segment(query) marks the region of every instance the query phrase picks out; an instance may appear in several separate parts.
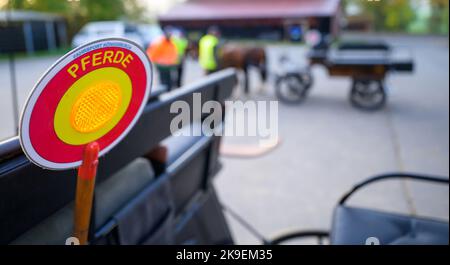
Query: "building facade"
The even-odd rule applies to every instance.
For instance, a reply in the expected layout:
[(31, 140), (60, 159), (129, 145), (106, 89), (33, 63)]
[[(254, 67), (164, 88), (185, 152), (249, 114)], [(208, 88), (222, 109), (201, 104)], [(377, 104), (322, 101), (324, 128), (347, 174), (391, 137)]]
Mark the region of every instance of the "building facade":
[(47, 50), (54, 50), (59, 47), (67, 45), (67, 25), (65, 19), (61, 16), (39, 12), (27, 11), (0, 11), (0, 53), (17, 52), (26, 52), (30, 54), (36, 51)]
[(177, 5), (164, 14), (159, 17), (159, 21), (162, 26), (170, 25), (185, 29), (192, 36), (204, 34), (205, 30), (212, 25), (218, 26), (221, 30), (224, 37), (230, 38), (253, 39), (269, 39), (280, 40), (284, 39), (301, 40), (304, 32), (311, 28), (318, 29), (322, 34), (336, 36), (339, 34), (339, 30), (341, 11), (340, 0), (280, 0), (276, 1), (270, 0), (190, 0)]

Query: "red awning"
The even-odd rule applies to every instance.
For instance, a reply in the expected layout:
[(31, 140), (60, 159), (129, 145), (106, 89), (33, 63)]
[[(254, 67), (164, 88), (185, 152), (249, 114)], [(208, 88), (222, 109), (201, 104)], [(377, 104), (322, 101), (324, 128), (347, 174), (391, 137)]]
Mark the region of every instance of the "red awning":
[(191, 0), (180, 4), (171, 9), (166, 13), (160, 16), (160, 21), (165, 22), (163, 21), (210, 20), (254, 19), (291, 18), (297, 18), (317, 16), (334, 16), (338, 10), (340, 0)]

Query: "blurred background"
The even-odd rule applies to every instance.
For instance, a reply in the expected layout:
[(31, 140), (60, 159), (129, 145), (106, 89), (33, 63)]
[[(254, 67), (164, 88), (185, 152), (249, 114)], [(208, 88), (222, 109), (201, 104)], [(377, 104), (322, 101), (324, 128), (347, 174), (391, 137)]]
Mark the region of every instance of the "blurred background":
[[(449, 15), (449, 2), (445, 0), (393, 0), (387, 1), (341, 0), (198, 0), (95, 0), (0, 0), (0, 142), (16, 135), (17, 119), (28, 94), (44, 71), (68, 50), (89, 41), (112, 36), (129, 38), (145, 48), (163, 34), (163, 27), (172, 26), (183, 31), (190, 43), (197, 43), (212, 24), (221, 30), (221, 39), (235, 45), (263, 47), (267, 56), (268, 80), (263, 83), (256, 68), (249, 71), (250, 92), (245, 96), (242, 86), (236, 88), (234, 99), (276, 101), (275, 84), (278, 72), (286, 67), (286, 62), (279, 58), (288, 58), (294, 68), (303, 69), (309, 64), (307, 55), (311, 48), (306, 39), (308, 30), (313, 29), (335, 41), (350, 40), (354, 42), (381, 41), (396, 49), (405, 51), (414, 59), (414, 73), (389, 75), (385, 82), (389, 98), (386, 107), (374, 112), (361, 111), (352, 107), (348, 100), (348, 88), (352, 80), (343, 77), (331, 78), (324, 67), (316, 66), (310, 69), (315, 82), (306, 100), (300, 104), (279, 104), (278, 116), (279, 140), (273, 148), (249, 155), (242, 155), (240, 150), (256, 148), (248, 138), (226, 137), (223, 141), (223, 168), (215, 181), (221, 199), (264, 234), (270, 236), (288, 229), (308, 228), (327, 229), (330, 225), (333, 209), (341, 195), (357, 182), (372, 175), (394, 171), (449, 175), (449, 50), (448, 45)], [(417, 185), (409, 181), (394, 181), (387, 184), (378, 184), (355, 199), (355, 203), (391, 211), (449, 219), (449, 187)], [(205, 75), (194, 55), (185, 58), (182, 85), (199, 80)], [(236, 242), (243, 244), (258, 243), (257, 239), (232, 219), (228, 219)]]

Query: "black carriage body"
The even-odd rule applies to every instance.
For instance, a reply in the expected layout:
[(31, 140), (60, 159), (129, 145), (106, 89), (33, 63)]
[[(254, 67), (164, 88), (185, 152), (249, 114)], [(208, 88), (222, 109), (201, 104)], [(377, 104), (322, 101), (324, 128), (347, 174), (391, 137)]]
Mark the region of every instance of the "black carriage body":
[(311, 65), (317, 64), (325, 66), (331, 76), (338, 76), (351, 77), (355, 79), (383, 80), (389, 72), (412, 72), (414, 69), (414, 63), (411, 54), (399, 56), (398, 52), (387, 44), (383, 42), (368, 42), (362, 43), (344, 42), (332, 48), (324, 47), (310, 51), (308, 57)]
[[(387, 44), (383, 42), (367, 42), (361, 43), (347, 42), (343, 42), (334, 47), (330, 47), (330, 45), (323, 45), (313, 48), (308, 54), (309, 63), (310, 67), (314, 65), (321, 65), (326, 68), (330, 76), (334, 76), (349, 77), (353, 80), (350, 92), (350, 102), (356, 107), (367, 110), (375, 110), (384, 106), (387, 98), (384, 82), (387, 75), (392, 72), (405, 72), (410, 73), (414, 71), (414, 63), (410, 53), (406, 55), (392, 48)], [(308, 69), (307, 74), (311, 75)]]
[[(163, 97), (154, 97), (149, 101), (136, 125), (117, 147), (100, 159), (97, 180), (89, 240), (91, 244), (229, 244), (233, 242), (211, 180), (219, 169), (218, 152), (220, 137), (203, 135), (192, 137), (188, 136), (172, 137), (170, 129), (171, 120), (178, 114), (170, 112), (171, 103), (180, 100), (187, 102), (192, 113), (194, 93), (200, 93), (202, 103), (213, 99), (223, 105), (236, 83), (236, 72), (229, 69), (214, 74), (194, 84), (183, 87)], [(54, 171), (44, 170), (29, 162), (21, 150), (17, 137), (0, 144), (0, 244), (64, 244), (71, 231), (76, 179), (76, 170)], [(168, 150), (168, 158), (163, 166), (146, 157), (151, 151), (162, 146)], [(196, 126), (193, 120), (189, 126)]]

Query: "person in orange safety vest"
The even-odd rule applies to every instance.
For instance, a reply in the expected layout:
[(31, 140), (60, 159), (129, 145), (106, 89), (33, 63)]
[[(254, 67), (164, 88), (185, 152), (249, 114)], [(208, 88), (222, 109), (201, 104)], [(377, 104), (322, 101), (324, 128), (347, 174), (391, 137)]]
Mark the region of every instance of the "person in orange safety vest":
[(152, 62), (156, 67), (159, 73), (160, 80), (161, 84), (165, 86), (170, 91), (173, 87), (173, 83), (172, 74), (175, 69), (178, 62), (178, 53), (175, 45), (171, 39), (171, 33), (169, 29), (165, 27), (164, 31), (164, 35), (152, 42), (147, 49), (147, 54)]

